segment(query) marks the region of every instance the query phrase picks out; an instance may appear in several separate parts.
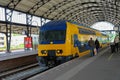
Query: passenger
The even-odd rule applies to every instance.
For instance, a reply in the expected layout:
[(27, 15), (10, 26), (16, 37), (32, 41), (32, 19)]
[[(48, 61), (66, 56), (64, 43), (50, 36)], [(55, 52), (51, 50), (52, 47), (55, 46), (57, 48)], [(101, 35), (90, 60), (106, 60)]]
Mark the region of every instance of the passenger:
[(97, 52), (98, 54), (98, 48), (99, 50), (100, 46), (99, 42), (96, 38), (95, 43), (95, 44)]
[(90, 50), (91, 52), (90, 51), (91, 56), (94, 56), (94, 52), (95, 44), (94, 39), (93, 41), (91, 37), (89, 41), (88, 40), (88, 45), (90, 46)]
[(110, 45), (111, 49), (111, 53), (115, 52), (115, 43), (113, 42), (112, 41)]
[(118, 53), (119, 45), (118, 47), (119, 41), (119, 37), (117, 35), (114, 40), (115, 46), (115, 51), (117, 51)]

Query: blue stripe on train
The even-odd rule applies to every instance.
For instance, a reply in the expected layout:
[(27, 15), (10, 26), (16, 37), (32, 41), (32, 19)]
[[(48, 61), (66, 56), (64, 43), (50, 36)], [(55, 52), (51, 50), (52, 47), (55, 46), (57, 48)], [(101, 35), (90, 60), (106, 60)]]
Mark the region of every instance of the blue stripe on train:
[(43, 41), (39, 43), (42, 44), (51, 44), (49, 43), (53, 42), (53, 44), (64, 44), (66, 42), (61, 40), (60, 40), (58, 41)]

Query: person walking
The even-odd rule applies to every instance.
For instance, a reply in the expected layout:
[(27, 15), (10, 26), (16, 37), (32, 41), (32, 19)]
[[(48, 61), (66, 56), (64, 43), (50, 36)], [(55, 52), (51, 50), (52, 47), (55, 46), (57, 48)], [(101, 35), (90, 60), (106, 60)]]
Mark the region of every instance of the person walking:
[(88, 42), (88, 44), (90, 48), (90, 52), (91, 56), (94, 56), (94, 52), (95, 44), (94, 40), (91, 38), (90, 39)]
[(117, 51), (118, 53), (119, 45), (118, 47), (119, 41), (119, 36), (116, 36), (114, 40), (115, 46), (115, 53)]
[(100, 48), (100, 44), (97, 38), (95, 41), (95, 44), (97, 52), (98, 54), (98, 49)]
[(110, 44), (111, 49), (111, 53), (114, 53), (115, 51), (115, 44), (116, 43), (112, 42)]

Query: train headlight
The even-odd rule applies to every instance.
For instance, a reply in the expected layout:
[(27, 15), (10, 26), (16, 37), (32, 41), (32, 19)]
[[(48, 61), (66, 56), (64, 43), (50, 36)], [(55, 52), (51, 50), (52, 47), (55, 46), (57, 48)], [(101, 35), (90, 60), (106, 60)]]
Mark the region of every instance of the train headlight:
[(42, 50), (41, 52), (42, 54), (46, 54), (47, 52), (47, 50)]
[(60, 53), (60, 50), (57, 50), (57, 53)]
[(64, 52), (61, 50), (56, 50), (56, 53), (61, 54)]

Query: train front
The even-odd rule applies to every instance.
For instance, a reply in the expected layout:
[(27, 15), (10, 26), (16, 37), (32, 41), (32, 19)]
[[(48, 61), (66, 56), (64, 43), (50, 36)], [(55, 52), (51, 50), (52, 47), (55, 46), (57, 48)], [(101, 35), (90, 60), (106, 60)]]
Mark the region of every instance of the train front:
[(49, 22), (40, 28), (39, 42), (38, 49), (38, 61), (40, 66), (50, 66), (50, 67), (55, 65), (60, 62), (63, 58), (64, 57), (61, 57), (65, 55), (63, 54), (65, 51), (65, 46), (66, 30), (66, 22), (64, 21), (52, 21), (50, 22)]

